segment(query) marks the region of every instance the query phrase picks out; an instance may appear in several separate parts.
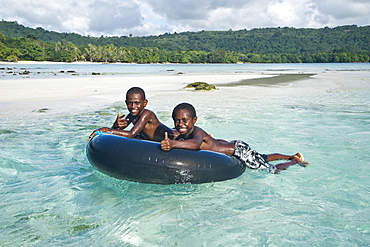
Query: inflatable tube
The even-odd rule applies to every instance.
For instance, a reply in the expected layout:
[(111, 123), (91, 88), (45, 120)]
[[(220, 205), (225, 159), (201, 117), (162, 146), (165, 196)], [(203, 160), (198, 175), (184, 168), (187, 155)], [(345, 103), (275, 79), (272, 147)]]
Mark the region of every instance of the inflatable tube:
[(120, 179), (144, 183), (165, 184), (172, 184), (191, 183), (195, 184), (220, 181), (235, 178), (241, 175), (245, 170), (245, 166), (238, 160), (234, 157), (219, 153), (208, 151), (196, 151), (181, 149), (173, 149), (168, 152), (161, 150), (160, 143), (149, 141), (133, 139), (107, 134), (96, 134), (89, 142), (86, 149), (87, 157), (92, 166), (101, 172), (113, 177)]

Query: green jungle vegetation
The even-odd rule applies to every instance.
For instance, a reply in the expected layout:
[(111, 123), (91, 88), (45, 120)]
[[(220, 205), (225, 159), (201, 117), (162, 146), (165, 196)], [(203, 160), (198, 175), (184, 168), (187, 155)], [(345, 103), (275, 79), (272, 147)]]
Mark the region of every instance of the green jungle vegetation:
[(239, 62), (250, 63), (297, 63), (370, 62), (370, 26), (359, 27), (354, 25), (331, 28), (327, 27), (316, 29), (286, 27), (282, 28), (263, 28), (248, 30), (230, 31), (209, 31), (174, 33), (167, 33), (157, 36), (135, 37), (131, 35), (126, 36), (100, 37), (82, 36), (74, 33), (61, 33), (45, 30), (40, 27), (34, 29), (26, 27), (15, 22), (9, 22), (2, 20), (0, 24), (0, 60), (15, 61), (21, 60), (42, 61), (63, 61), (67, 62), (78, 61), (142, 63), (235, 63)]

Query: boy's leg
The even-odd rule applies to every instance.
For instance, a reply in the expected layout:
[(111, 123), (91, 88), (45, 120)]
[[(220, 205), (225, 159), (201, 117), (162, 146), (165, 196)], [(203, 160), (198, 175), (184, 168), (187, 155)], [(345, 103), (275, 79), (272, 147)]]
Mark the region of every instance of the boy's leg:
[(268, 161), (283, 160), (290, 160), (297, 159), (301, 162), (305, 160), (304, 159), (303, 154), (299, 153), (298, 153), (294, 155), (285, 155), (277, 153), (273, 153), (275, 154), (268, 154), (267, 157), (268, 157)]
[(268, 161), (283, 160), (288, 160), (293, 156), (288, 155), (284, 155), (277, 153), (273, 153), (275, 154), (269, 154), (267, 155), (268, 159)]
[(297, 164), (297, 162), (289, 161), (291, 162), (281, 163), (274, 166), (279, 170), (285, 170), (289, 167), (293, 165)]
[(309, 163), (305, 161), (304, 162), (304, 157), (301, 153), (297, 153), (297, 154), (292, 156), (277, 154), (271, 154), (267, 155), (269, 161), (281, 159), (283, 159), (292, 160), (290, 161), (285, 163), (281, 163), (274, 166), (279, 170), (284, 170), (288, 168), (290, 166), (295, 164), (299, 164), (302, 166), (307, 166)]

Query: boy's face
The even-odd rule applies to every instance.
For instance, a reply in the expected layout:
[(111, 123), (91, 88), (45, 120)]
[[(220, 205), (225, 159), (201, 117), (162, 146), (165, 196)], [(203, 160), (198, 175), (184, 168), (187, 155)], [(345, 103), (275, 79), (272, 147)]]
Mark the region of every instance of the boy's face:
[(194, 130), (194, 126), (197, 120), (197, 117), (192, 117), (191, 113), (188, 110), (184, 109), (180, 109), (175, 112), (173, 117), (175, 128), (181, 135), (190, 135)]
[(140, 94), (128, 94), (126, 99), (125, 102), (130, 113), (134, 116), (141, 115), (139, 114), (143, 111), (147, 104), (147, 100), (143, 99), (142, 95)]

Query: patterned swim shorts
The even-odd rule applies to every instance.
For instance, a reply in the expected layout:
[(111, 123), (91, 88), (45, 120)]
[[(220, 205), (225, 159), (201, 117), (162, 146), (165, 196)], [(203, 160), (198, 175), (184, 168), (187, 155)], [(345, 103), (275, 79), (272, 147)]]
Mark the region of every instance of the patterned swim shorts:
[(242, 141), (239, 140), (235, 141), (235, 150), (233, 156), (237, 158), (244, 163), (248, 167), (252, 169), (257, 169), (261, 168), (266, 169), (271, 173), (275, 173), (277, 169), (274, 165), (268, 163), (268, 159), (267, 155), (261, 154), (260, 154), (256, 151), (251, 149), (249, 145)]

